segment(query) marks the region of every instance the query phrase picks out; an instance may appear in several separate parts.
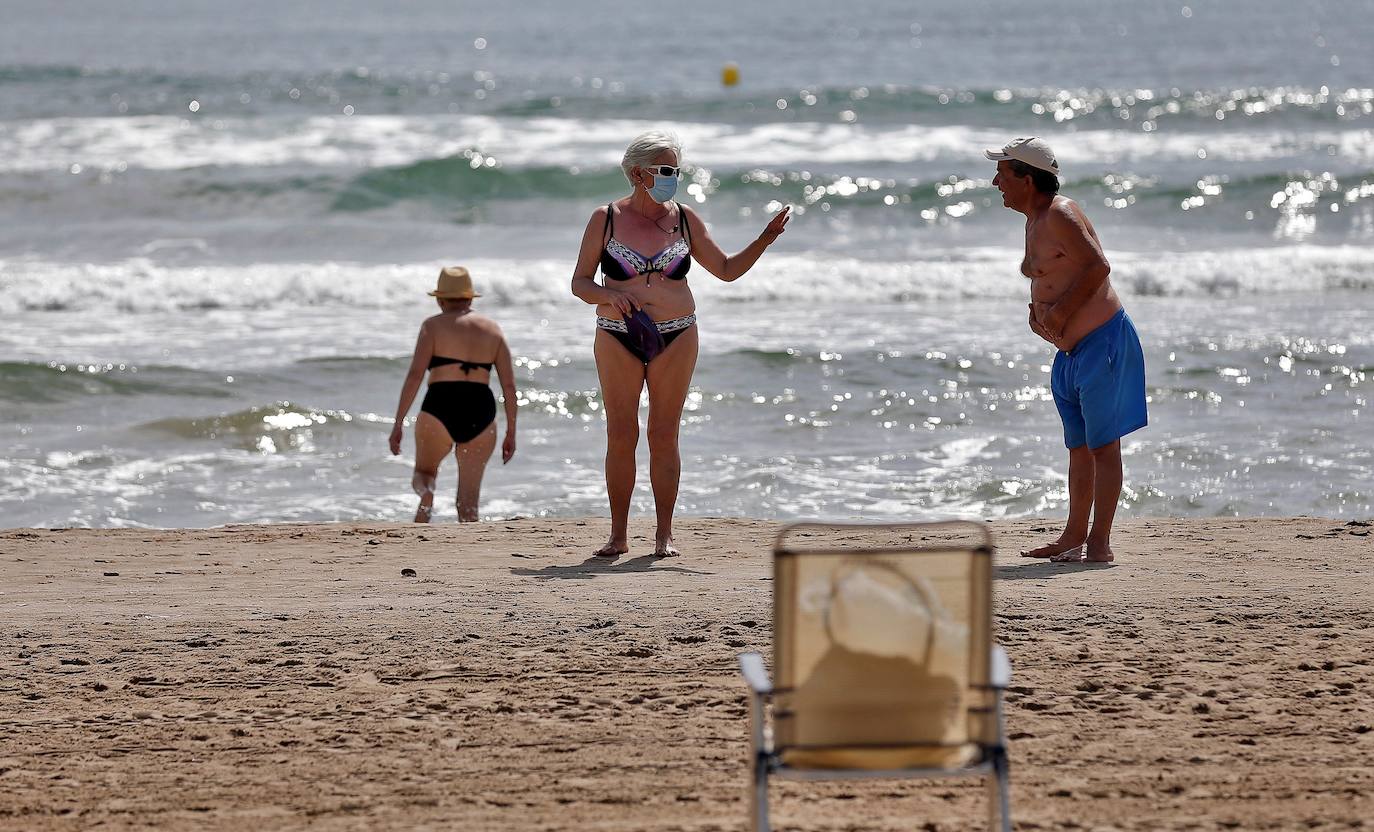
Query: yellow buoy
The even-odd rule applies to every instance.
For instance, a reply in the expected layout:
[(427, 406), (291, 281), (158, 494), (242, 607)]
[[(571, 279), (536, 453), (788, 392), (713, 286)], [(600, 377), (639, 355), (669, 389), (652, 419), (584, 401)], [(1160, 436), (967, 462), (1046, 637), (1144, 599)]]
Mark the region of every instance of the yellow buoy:
[(738, 64), (731, 62), (723, 66), (721, 73), (721, 81), (723, 85), (728, 87), (737, 85), (740, 79), (740, 70)]

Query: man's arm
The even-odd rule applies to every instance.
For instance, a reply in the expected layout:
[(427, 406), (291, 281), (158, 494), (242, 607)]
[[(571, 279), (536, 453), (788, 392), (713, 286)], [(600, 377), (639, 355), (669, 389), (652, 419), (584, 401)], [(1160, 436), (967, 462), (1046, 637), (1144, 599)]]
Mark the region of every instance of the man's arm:
[(1099, 292), (1110, 274), (1110, 266), (1097, 240), (1091, 232), (1082, 216), (1069, 204), (1060, 201), (1050, 209), (1046, 220), (1048, 233), (1061, 246), (1067, 260), (1077, 268), (1078, 276), (1058, 300), (1039, 320), (1054, 339), (1061, 337), (1068, 322), (1077, 311)]

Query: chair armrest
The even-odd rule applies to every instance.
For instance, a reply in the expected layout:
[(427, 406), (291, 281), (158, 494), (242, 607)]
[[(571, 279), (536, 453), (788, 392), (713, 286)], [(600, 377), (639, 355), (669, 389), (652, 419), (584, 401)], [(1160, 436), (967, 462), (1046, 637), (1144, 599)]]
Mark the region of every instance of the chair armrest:
[(762, 696), (769, 695), (772, 691), (772, 685), (765, 668), (762, 656), (756, 652), (742, 653), (738, 657), (741, 674), (754, 693)]
[(1001, 690), (1009, 686), (1012, 672), (1010, 661), (1004, 648), (999, 645), (994, 644), (992, 648), (990, 674), (990, 681), (991, 687)]

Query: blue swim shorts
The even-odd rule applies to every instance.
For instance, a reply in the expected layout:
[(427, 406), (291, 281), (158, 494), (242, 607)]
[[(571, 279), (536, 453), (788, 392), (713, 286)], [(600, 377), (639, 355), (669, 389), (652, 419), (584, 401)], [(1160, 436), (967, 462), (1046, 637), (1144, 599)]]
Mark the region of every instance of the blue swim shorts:
[(1075, 448), (1085, 445), (1092, 449), (1107, 445), (1148, 424), (1143, 351), (1136, 329), (1123, 308), (1108, 321), (1082, 338), (1070, 352), (1059, 351), (1054, 360), (1051, 376), (1051, 388), (1063, 425), (1066, 448)]

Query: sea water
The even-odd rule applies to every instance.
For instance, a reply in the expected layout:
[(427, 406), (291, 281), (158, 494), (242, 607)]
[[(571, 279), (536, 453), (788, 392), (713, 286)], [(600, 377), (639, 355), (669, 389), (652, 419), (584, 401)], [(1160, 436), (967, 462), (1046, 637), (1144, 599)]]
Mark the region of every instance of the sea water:
[[(579, 240), (592, 209), (629, 192), (617, 163), (629, 138), (651, 125), (672, 128), (685, 142), (682, 199), (698, 211), (727, 251), (744, 247), (783, 203), (797, 206), (790, 228), (747, 276), (727, 285), (694, 268), (702, 349), (682, 426), (682, 514), (875, 519), (1055, 515), (1066, 510), (1066, 453), (1048, 386), (1053, 350), (1026, 329), (1027, 281), (1019, 275), (1024, 218), (1003, 208), (982, 150), (1019, 135), (1043, 135), (1060, 156), (1065, 192), (1085, 206), (1113, 263), (1112, 279), (1144, 339), (1151, 425), (1124, 439), (1126, 515), (1369, 515), (1373, 492), (1369, 397), (1374, 357), (1374, 21), (1359, 2), (1048, 2), (1025, 8), (990, 2), (724, 3), (641, 6), (585, 2), (332, 4), (0, 3), (0, 525), (198, 526), (251, 521), (409, 518), (411, 451), (393, 458), (385, 446), (397, 395), (439, 265), (466, 264), (513, 348), (520, 396), (519, 453), (509, 466), (491, 465), (483, 489), (483, 516), (604, 514), (604, 424), (591, 348), (594, 312), (568, 291)], [(720, 67), (738, 62), (743, 82), (722, 88)], [(653, 499), (642, 481), (634, 510), (648, 513)]]

